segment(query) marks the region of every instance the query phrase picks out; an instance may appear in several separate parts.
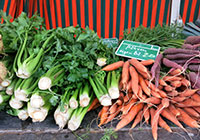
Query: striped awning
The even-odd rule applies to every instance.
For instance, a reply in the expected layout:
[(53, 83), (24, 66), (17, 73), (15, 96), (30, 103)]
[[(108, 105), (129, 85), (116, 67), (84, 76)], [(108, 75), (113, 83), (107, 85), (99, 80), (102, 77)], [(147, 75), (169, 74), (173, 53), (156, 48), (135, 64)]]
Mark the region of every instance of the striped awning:
[(181, 0), (181, 3), (180, 12), (183, 22), (183, 23), (192, 22), (196, 21), (196, 20), (198, 16), (199, 14), (200, 16), (200, 0)]
[[(169, 23), (170, 9), (171, 5), (169, 0), (17, 0), (19, 4), (16, 15), (19, 15), (23, 10), (27, 12), (30, 17), (37, 11), (41, 16), (45, 18), (45, 22), (47, 29), (59, 27), (75, 26), (78, 24), (84, 28), (87, 26), (91, 29), (95, 30), (99, 36), (105, 38), (118, 37), (123, 35), (123, 30), (129, 28), (133, 27), (137, 27), (141, 24), (146, 27), (148, 26), (153, 27), (158, 24)], [(6, 1), (11, 5), (10, 3), (13, 3), (14, 0), (1, 0), (1, 5), (5, 5)], [(11, 8), (11, 13), (13, 14), (14, 8)], [(5, 9), (10, 9), (9, 7)]]
[[(5, 12), (7, 13), (5, 14), (12, 16), (14, 18), (16, 13), (17, 5), (17, 0), (0, 0), (0, 9), (4, 11)], [(1, 23), (3, 23), (3, 18), (1, 18)], [(13, 19), (10, 20), (13, 21)]]

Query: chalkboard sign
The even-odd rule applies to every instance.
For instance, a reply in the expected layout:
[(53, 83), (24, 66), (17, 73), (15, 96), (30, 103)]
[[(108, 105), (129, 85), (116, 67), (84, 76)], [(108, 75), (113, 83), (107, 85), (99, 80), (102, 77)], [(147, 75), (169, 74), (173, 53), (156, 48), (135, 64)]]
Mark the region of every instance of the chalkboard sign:
[(139, 60), (146, 60), (151, 59), (155, 60), (156, 56), (159, 54), (160, 48), (159, 46), (153, 45), (137, 42), (130, 41), (126, 40), (123, 40), (115, 53), (116, 55), (130, 58), (135, 58)]
[(119, 41), (117, 38), (105, 38), (107, 39), (103, 39), (103, 44), (105, 44), (110, 48), (117, 48)]

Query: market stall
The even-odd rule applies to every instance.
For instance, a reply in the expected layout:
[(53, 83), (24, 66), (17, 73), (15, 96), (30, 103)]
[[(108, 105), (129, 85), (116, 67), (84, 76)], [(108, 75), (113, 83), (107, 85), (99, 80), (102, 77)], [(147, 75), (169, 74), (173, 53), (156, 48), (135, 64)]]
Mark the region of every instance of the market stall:
[(0, 121), (0, 139), (21, 139), (25, 138), (30, 139), (116, 139), (124, 138), (132, 139), (192, 139), (197, 140), (200, 115), (200, 47), (200, 21), (197, 17), (199, 13), (199, 1), (179, 1), (180, 15), (172, 15), (178, 12), (172, 10), (178, 1), (162, 0), (144, 0), (134, 1), (130, 0), (112, 1), (97, 0), (93, 1), (88, 0), (44, 1), (21, 0), (12, 1), (1, 1), (2, 5), (0, 31)]

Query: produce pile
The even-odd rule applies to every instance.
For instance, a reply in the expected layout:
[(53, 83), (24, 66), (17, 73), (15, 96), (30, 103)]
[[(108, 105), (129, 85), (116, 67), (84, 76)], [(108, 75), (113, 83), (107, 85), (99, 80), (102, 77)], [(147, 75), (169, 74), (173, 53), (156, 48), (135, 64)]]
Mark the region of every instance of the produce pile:
[(145, 122), (152, 127), (153, 139), (157, 139), (157, 130), (159, 126), (172, 133), (172, 131), (166, 119), (172, 122), (187, 132), (181, 123), (182, 122), (191, 127), (195, 128), (199, 128), (200, 110), (200, 53), (200, 36), (192, 37), (188, 37), (184, 42), (181, 28), (174, 26), (159, 25), (152, 29), (140, 26), (136, 29), (126, 30), (123, 39), (161, 46), (161, 51), (155, 60), (146, 60), (140, 61), (133, 58), (131, 59), (122, 58), (115, 55), (115, 49), (107, 47), (97, 35), (96, 33), (88, 28), (83, 29), (78, 26), (74, 27), (61, 28), (46, 30), (42, 19), (37, 14), (30, 18), (23, 13), (11, 23), (9, 18), (4, 13), (0, 13), (6, 22), (0, 25), (0, 110), (5, 110), (9, 115), (18, 116), (20, 120), (25, 120), (30, 117), (33, 122), (41, 122), (45, 120), (48, 114), (54, 116), (55, 122), (61, 130), (67, 125), (69, 129), (73, 131), (78, 129), (86, 113), (101, 106), (102, 108), (98, 115), (100, 119), (99, 127), (112, 121), (117, 117), (119, 121), (115, 130), (119, 130), (133, 121), (131, 129), (141, 122)]
[[(46, 30), (41, 17), (37, 15), (35, 15), (29, 19), (25, 13), (22, 14), (12, 22), (10, 22), (10, 17), (5, 15), (5, 13), (1, 13), (1, 15), (4, 19), (5, 23), (0, 25), (0, 31), (1, 37), (0, 44), (1, 48), (0, 75), (0, 108), (6, 110), (6, 112), (14, 116), (18, 116), (21, 120), (26, 120), (29, 116), (33, 122), (43, 122), (50, 112), (54, 112), (55, 121), (61, 129), (68, 123), (68, 128), (74, 130), (79, 127), (91, 103), (95, 97), (94, 91), (89, 83), (89, 77), (93, 76), (96, 72), (100, 70), (102, 65), (120, 60), (118, 59), (120, 58), (114, 55), (114, 49), (110, 48), (104, 45), (96, 33), (88, 28), (84, 29), (77, 27), (58, 28), (50, 30)], [(107, 104), (106, 99), (111, 100), (110, 96), (100, 98), (102, 93), (96, 94), (103, 103)]]

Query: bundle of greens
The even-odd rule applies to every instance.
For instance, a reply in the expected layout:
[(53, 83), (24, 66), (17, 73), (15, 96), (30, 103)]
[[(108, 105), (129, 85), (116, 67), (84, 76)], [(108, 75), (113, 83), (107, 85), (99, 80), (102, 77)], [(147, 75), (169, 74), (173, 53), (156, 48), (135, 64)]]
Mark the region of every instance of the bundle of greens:
[(159, 24), (153, 28), (148, 27), (146, 28), (142, 26), (142, 25), (135, 29), (136, 28), (131, 28), (129, 31), (128, 29), (124, 31), (124, 35), (122, 39), (123, 40), (128, 40), (145, 43), (155, 45), (157, 45), (161, 47), (161, 51), (162, 51), (167, 48), (174, 48), (181, 47), (181, 46), (184, 42), (183, 37), (184, 39), (184, 35), (182, 33), (183, 28), (176, 26), (178, 25), (169, 25), (171, 26), (165, 25), (162, 26)]

